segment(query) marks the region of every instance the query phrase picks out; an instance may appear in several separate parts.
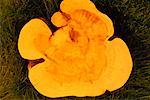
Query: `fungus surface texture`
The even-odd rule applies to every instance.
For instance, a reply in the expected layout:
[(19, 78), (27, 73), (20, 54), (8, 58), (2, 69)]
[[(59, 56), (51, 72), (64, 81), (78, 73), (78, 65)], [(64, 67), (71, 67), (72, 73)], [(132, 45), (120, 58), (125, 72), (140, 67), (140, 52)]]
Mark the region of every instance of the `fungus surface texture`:
[(38, 18), (32, 19), (23, 27), (20, 33), (18, 43), (18, 48), (20, 53), (23, 58), (29, 61), (28, 67), (29, 73), (29, 78), (32, 84), (38, 92), (48, 97), (54, 98), (68, 96), (75, 96), (79, 97), (90, 96), (98, 96), (106, 92), (106, 90), (111, 91), (115, 90), (121, 87), (125, 84), (128, 79), (132, 69), (132, 61), (131, 56), (129, 50), (127, 46), (123, 40), (119, 38), (115, 38), (111, 40), (107, 40), (114, 35), (114, 31), (113, 24), (110, 18), (106, 15), (97, 10), (94, 4), (89, 0), (63, 0), (60, 5), (60, 11), (54, 13), (51, 18), (51, 22), (59, 29), (52, 33), (50, 29), (45, 22)]

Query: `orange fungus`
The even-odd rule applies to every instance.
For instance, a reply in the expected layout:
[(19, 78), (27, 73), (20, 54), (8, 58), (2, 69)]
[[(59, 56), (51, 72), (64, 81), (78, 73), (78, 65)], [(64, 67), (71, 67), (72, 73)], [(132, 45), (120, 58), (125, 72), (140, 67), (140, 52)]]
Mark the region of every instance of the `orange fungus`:
[(109, 17), (97, 10), (94, 4), (89, 0), (63, 0), (60, 6), (60, 11), (55, 13), (51, 18), (51, 22), (57, 27), (60, 28), (52, 34), (51, 30), (43, 20), (36, 18), (29, 21), (22, 29), (19, 36), (18, 44), (18, 48), (21, 56), (29, 61), (28, 67), (29, 73), (29, 78), (31, 82), (37, 91), (45, 96), (53, 98), (59, 97), (70, 96), (84, 97), (85, 96), (97, 96), (103, 94), (107, 90), (112, 91), (117, 89), (121, 87), (125, 84), (128, 79), (132, 69), (132, 61), (131, 56), (129, 50), (127, 46), (123, 40), (119, 38), (115, 38), (112, 40), (107, 40), (114, 35), (114, 31), (113, 24)]

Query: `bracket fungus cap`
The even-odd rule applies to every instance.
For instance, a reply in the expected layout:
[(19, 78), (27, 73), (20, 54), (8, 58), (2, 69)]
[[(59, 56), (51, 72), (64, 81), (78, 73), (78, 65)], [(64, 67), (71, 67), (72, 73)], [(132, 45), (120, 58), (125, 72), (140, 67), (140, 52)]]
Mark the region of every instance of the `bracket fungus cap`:
[[(52, 34), (51, 30), (44, 21), (37, 18), (33, 19), (27, 23), (22, 29), (19, 36), (18, 45), (19, 52), (24, 59), (30, 60), (28, 65), (29, 69), (29, 79), (37, 91), (45, 96), (53, 98), (68, 96), (75, 96), (79, 97), (90, 96), (97, 96), (103, 94), (107, 90), (112, 91), (117, 89), (121, 87), (125, 84), (129, 77), (132, 69), (132, 59), (129, 50), (127, 46), (123, 40), (119, 38), (115, 38), (111, 40), (107, 40), (114, 34), (114, 29), (113, 24), (110, 18), (106, 15), (97, 10), (94, 4), (89, 0), (63, 0), (60, 6), (61, 11), (56, 12), (51, 18), (51, 22), (57, 27), (59, 27), (57, 31)], [(39, 60), (42, 59), (42, 61)]]

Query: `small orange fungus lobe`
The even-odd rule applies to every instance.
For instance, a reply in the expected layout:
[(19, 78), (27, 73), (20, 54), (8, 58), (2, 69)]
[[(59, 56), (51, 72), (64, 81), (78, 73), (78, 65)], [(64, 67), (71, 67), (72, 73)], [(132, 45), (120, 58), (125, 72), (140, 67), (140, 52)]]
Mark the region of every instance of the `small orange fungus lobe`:
[(55, 12), (51, 18), (52, 23), (57, 27), (61, 27), (66, 25), (67, 24), (67, 20), (69, 20), (64, 16), (63, 16), (61, 12)]
[[(48, 38), (50, 37), (52, 33), (48, 26), (41, 20), (36, 18), (37, 19), (33, 19), (26, 24), (22, 29), (19, 36), (18, 44), (18, 48), (20, 53), (23, 58), (32, 60), (41, 58), (42, 57), (43, 57), (42, 53), (40, 53), (40, 50), (36, 48), (40, 48), (37, 46), (42, 46), (44, 47), (39, 49), (42, 49), (43, 49), (47, 46), (44, 45), (47, 45)], [(45, 41), (42, 41), (43, 40)]]
[(22, 29), (19, 36), (18, 44), (18, 48), (21, 56), (29, 61), (28, 67), (29, 73), (29, 78), (32, 84), (38, 92), (45, 96), (53, 98), (69, 96), (75, 96), (79, 97), (90, 96), (95, 96), (102, 95), (107, 90), (112, 91), (117, 89), (121, 87), (125, 84), (129, 77), (132, 69), (132, 61), (131, 56), (129, 50), (127, 46), (123, 40), (119, 38), (115, 38), (111, 41), (107, 40), (114, 34), (114, 29), (113, 24), (110, 18), (106, 15), (97, 10), (94, 4), (89, 0), (63, 0), (59, 7), (61, 11), (55, 12), (51, 18), (51, 22), (59, 29), (52, 34), (51, 30), (45, 22), (37, 18), (33, 19), (27, 23)]

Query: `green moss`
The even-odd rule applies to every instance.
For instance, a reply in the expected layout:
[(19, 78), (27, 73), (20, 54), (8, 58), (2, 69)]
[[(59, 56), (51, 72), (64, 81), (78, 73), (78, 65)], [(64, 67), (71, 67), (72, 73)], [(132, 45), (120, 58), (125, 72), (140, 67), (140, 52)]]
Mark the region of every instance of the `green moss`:
[[(93, 0), (99, 10), (107, 14), (112, 20), (114, 24), (115, 28), (115, 35), (123, 39), (127, 44), (130, 50), (133, 59), (134, 65), (132, 73), (127, 83), (121, 88), (113, 92), (106, 92), (104, 95), (96, 97), (88, 97), (82, 98), (70, 97), (60, 98), (63, 99), (92, 99), (90, 100), (99, 99), (150, 99), (150, 50), (150, 2), (147, 0)], [(34, 89), (29, 80), (27, 76), (28, 73), (26, 68), (27, 64), (26, 60), (22, 59), (19, 54), (17, 47), (17, 41), (20, 31), (24, 24), (30, 20), (30, 19), (38, 17), (42, 17), (49, 20), (52, 14), (59, 9), (59, 5), (62, 0), (0, 0), (0, 23), (1, 21), (0, 30), (0, 86), (0, 99), (49, 99), (39, 94), (35, 89)], [(55, 29), (54, 27), (50, 22), (50, 26), (54, 31)]]

